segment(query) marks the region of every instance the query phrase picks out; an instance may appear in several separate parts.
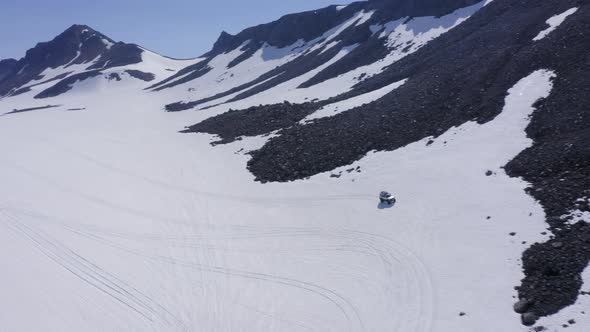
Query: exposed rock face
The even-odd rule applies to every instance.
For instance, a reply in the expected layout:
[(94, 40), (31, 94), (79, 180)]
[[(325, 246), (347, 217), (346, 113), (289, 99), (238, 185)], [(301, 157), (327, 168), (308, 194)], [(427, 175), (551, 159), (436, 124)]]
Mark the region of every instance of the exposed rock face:
[(114, 41), (85, 25), (73, 25), (62, 33), (49, 42), (38, 43), (35, 47), (27, 51), (25, 58), (19, 65), (22, 66), (27, 65), (30, 67), (26, 70), (53, 68), (67, 64), (80, 64), (94, 59), (106, 51), (109, 43), (113, 44)]
[[(292, 45), (299, 41), (307, 42), (317, 39), (321, 39), (323, 34), (351, 19), (362, 12), (367, 14), (367, 19), (362, 21), (360, 17), (333, 40), (337, 44), (328, 50), (318, 49), (305, 54), (299, 59), (279, 67), (242, 86), (213, 97), (219, 98), (233, 93), (237, 90), (247, 90), (234, 98), (234, 100), (243, 99), (316, 68), (327, 62), (346, 46), (358, 45), (352, 52), (300, 86), (308, 87), (337, 76), (342, 73), (379, 60), (388, 53), (389, 48), (385, 45), (386, 41), (372, 32), (370, 27), (406, 17), (423, 16), (442, 16), (460, 8), (479, 3), (483, 4), (482, 0), (437, 1), (433, 0), (404, 0), (355, 2), (344, 7), (332, 6), (317, 10), (287, 15), (276, 21), (249, 28), (235, 35), (222, 32), (212, 50), (204, 55), (206, 60), (201, 63), (176, 74), (166, 80), (152, 86), (157, 90), (168, 88), (187, 82), (202, 76), (207, 72), (207, 64), (217, 55), (240, 48), (243, 53), (229, 64), (229, 68), (237, 65), (251, 56), (265, 44), (280, 48)], [(167, 84), (177, 78), (181, 78), (172, 84)]]
[(143, 51), (140, 47), (134, 44), (116, 43), (106, 52), (102, 55), (96, 63), (87, 69), (105, 69), (115, 67), (124, 66), (141, 62), (141, 55)]
[(151, 73), (144, 72), (137, 70), (126, 70), (126, 73), (133, 77), (147, 82), (152, 81), (155, 79), (155, 75)]
[(337, 10), (335, 6), (332, 6), (317, 10), (283, 16), (279, 20), (246, 29), (234, 36), (223, 31), (208, 55), (213, 55), (228, 52), (238, 47), (248, 40), (254, 47), (258, 47), (265, 42), (272, 46), (281, 47), (289, 46), (299, 40), (308, 41), (320, 36), (323, 33), (348, 19), (356, 12), (363, 9), (368, 4), (358, 3), (354, 3), (341, 10)]
[(175, 74), (147, 88), (156, 91), (161, 91), (161, 90), (173, 87), (177, 85), (185, 83), (200, 77), (204, 75), (211, 70), (208, 66), (208, 61), (203, 61), (196, 64), (187, 67), (182, 69)]
[(14, 59), (8, 59), (0, 61), (0, 81), (1, 81), (6, 77), (10, 75), (13, 72), (17, 65), (18, 61)]
[[(325, 32), (348, 19), (361, 10), (367, 12), (376, 11), (374, 19), (369, 20), (363, 30), (367, 30), (369, 24), (382, 23), (403, 17), (426, 16), (441, 16), (449, 13), (456, 9), (466, 7), (480, 2), (480, 0), (377, 0), (352, 3), (339, 10), (336, 5), (321, 9), (283, 16), (279, 20), (246, 29), (234, 36), (223, 31), (209, 54), (217, 54), (230, 51), (248, 41), (253, 45), (259, 46), (265, 42), (272, 46), (281, 47), (289, 46), (299, 40), (309, 41), (320, 36)], [(344, 35), (340, 38), (349, 38), (354, 32), (352, 28), (349, 36)]]
[(56, 84), (49, 88), (36, 95), (35, 98), (40, 99), (54, 97), (64, 93), (72, 89), (73, 84), (79, 81), (83, 81), (89, 78), (95, 77), (101, 75), (100, 71), (95, 70), (73, 75), (61, 80)]
[(369, 0), (370, 8), (374, 8), (379, 10), (383, 13), (379, 18), (387, 20), (393, 17), (400, 17), (407, 16), (411, 17), (420, 16), (441, 16), (449, 13), (456, 9), (466, 7), (481, 2), (477, 0), (393, 0)]

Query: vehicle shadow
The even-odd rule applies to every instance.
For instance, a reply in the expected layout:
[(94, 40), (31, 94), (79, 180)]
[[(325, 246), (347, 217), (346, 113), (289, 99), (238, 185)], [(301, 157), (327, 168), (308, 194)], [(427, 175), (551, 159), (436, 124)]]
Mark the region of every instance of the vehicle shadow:
[(395, 203), (391, 204), (385, 203), (380, 202), (377, 207), (377, 208), (382, 210), (385, 209), (389, 209), (395, 206)]

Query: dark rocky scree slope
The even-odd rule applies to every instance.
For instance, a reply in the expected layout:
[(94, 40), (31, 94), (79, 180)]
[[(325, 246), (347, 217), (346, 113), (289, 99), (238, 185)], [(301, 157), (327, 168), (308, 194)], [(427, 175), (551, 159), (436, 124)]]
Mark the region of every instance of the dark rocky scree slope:
[(213, 142), (214, 145), (230, 143), (239, 139), (243, 136), (256, 136), (265, 134), (294, 125), (316, 110), (316, 105), (312, 103), (296, 104), (286, 102), (282, 104), (254, 106), (244, 110), (230, 110), (222, 116), (218, 116), (207, 119), (200, 123), (189, 127), (183, 133), (196, 132), (207, 133), (221, 136), (221, 140)]
[(318, 10), (284, 16), (279, 20), (247, 29), (234, 36), (222, 33), (212, 50), (204, 55), (205, 60), (182, 70), (176, 74), (149, 87), (158, 91), (191, 81), (205, 74), (210, 70), (209, 62), (214, 56), (232, 51), (239, 47), (244, 53), (229, 64), (230, 68), (247, 59), (266, 43), (276, 47), (285, 47), (293, 44), (299, 40), (310, 41), (320, 37), (326, 32), (350, 19), (362, 10), (366, 12), (375, 11), (374, 15), (363, 24), (350, 26), (333, 40), (339, 43), (328, 50), (320, 49), (303, 54), (296, 60), (278, 67), (243, 85), (208, 98), (187, 103), (174, 103), (165, 108), (170, 111), (178, 111), (192, 108), (201, 103), (220, 98), (242, 90), (242, 92), (231, 100), (239, 100), (251, 96), (301, 75), (326, 63), (345, 47), (355, 44), (359, 45), (343, 58), (303, 83), (301, 87), (309, 87), (348, 71), (374, 62), (386, 55), (389, 50), (384, 39), (378, 39), (379, 34), (373, 34), (369, 27), (375, 24), (380, 24), (404, 17), (425, 16), (441, 16), (452, 12), (457, 9), (478, 3), (484, 3), (480, 0), (418, 0), (372, 1), (355, 2), (338, 11), (335, 5)]
[[(535, 70), (546, 69), (555, 71), (554, 88), (550, 96), (538, 103), (527, 132), (535, 144), (524, 151), (505, 167), (510, 176), (520, 176), (533, 185), (526, 190), (544, 205), (553, 236), (550, 242), (535, 244), (523, 254), (525, 277), (518, 289), (520, 300), (517, 310), (529, 325), (535, 322), (536, 317), (550, 315), (575, 302), (582, 284), (581, 274), (590, 259), (590, 226), (582, 222), (569, 226), (561, 217), (573, 209), (589, 211), (590, 205), (576, 200), (590, 195), (590, 113), (590, 3), (580, 0), (495, 0), (463, 24), (435, 40), (417, 52), (392, 65), (384, 72), (358, 84), (351, 92), (335, 98), (331, 102), (374, 90), (402, 79), (409, 78), (406, 84), (379, 100), (335, 116), (300, 126), (290, 119), (281, 122), (285, 127), (261, 149), (253, 152), (248, 167), (258, 181), (287, 181), (300, 179), (346, 165), (360, 159), (372, 150), (383, 151), (393, 150), (429, 136), (438, 136), (450, 128), (473, 120), (483, 123), (491, 120), (502, 111), (507, 90)], [(189, 130), (219, 134), (225, 142), (238, 136), (261, 132), (244, 126), (256, 127), (264, 119), (248, 122), (253, 110), (223, 114), (193, 127)], [(546, 19), (573, 7), (579, 7), (578, 11), (544, 39), (536, 42), (531, 39), (547, 27)], [(260, 116), (270, 120), (276, 116), (268, 111), (286, 109), (281, 104), (259, 108)], [(275, 125), (265, 128), (275, 130)]]
[[(141, 62), (141, 54), (143, 50), (136, 45), (119, 42), (115, 42), (106, 36), (84, 25), (73, 25), (51, 41), (40, 43), (26, 53), (25, 57), (19, 60), (9, 59), (0, 62), (0, 96), (16, 95), (30, 91), (28, 88), (19, 88), (33, 80), (42, 80), (41, 72), (49, 68), (56, 68), (60, 66), (82, 64), (97, 59), (97, 63), (91, 64), (85, 69), (99, 71), (109, 68), (137, 63)], [(68, 82), (60, 81), (54, 86), (40, 93), (36, 98), (42, 98), (51, 97), (68, 90), (64, 89)], [(82, 73), (76, 78), (80, 80), (97, 75), (91, 73)], [(106, 43), (113, 44), (109, 48)], [(69, 84), (73, 80), (68, 77)], [(66, 75), (55, 80), (63, 79)]]

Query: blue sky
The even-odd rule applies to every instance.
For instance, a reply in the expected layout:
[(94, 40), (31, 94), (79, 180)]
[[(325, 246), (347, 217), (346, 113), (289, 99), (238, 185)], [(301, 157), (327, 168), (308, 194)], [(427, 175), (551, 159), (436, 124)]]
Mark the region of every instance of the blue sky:
[(236, 33), (247, 27), (271, 21), (285, 14), (324, 7), (333, 4), (345, 4), (353, 2), (348, 0), (155, 0), (3, 0), (0, 6), (0, 59), (11, 58), (21, 58), (27, 49), (32, 48), (37, 42), (50, 40), (72, 24), (86, 24), (115, 40), (136, 43), (159, 53), (173, 57), (182, 58), (194, 57), (208, 51), (222, 30), (232, 33)]

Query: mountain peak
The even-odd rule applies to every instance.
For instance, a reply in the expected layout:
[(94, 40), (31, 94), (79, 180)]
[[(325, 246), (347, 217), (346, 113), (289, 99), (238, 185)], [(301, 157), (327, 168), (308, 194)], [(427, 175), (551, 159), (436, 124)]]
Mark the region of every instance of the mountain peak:
[(63, 32), (77, 32), (81, 33), (85, 31), (90, 31), (95, 32), (95, 30), (88, 26), (83, 24), (74, 24), (72, 25)]
[(101, 33), (86, 25), (78, 24), (74, 24), (65, 30), (50, 42), (61, 42), (78, 43), (79, 45), (93, 38), (103, 41), (104, 44), (113, 44), (114, 42), (112, 39)]
[(85, 65), (85, 70), (101, 70), (109, 67), (120, 66), (140, 62), (143, 50), (136, 45), (117, 42), (86, 25), (80, 24), (74, 24), (65, 30), (50, 41), (38, 43), (35, 47), (27, 51), (25, 57), (17, 61), (4, 61), (0, 67), (0, 96), (10, 93), (28, 82), (42, 78), (42, 73), (49, 68), (64, 67), (68, 68), (75, 65)]

